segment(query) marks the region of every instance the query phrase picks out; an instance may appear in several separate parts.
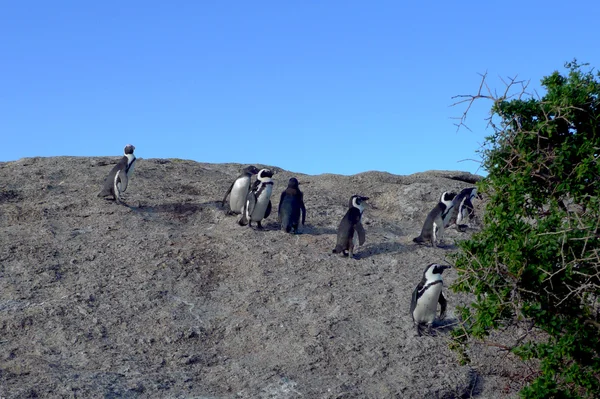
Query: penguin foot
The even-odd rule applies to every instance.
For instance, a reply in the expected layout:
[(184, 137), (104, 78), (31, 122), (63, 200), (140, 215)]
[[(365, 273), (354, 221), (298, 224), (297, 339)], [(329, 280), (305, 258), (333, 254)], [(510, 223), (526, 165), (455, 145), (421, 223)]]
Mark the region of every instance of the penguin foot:
[(420, 235), (419, 237), (417, 237), (413, 238), (413, 242), (414, 242), (419, 245), (424, 245), (425, 243), (425, 242), (421, 237)]
[(433, 331), (432, 326), (431, 324), (427, 324), (427, 330), (425, 331), (423, 331), (424, 325), (417, 323), (416, 322), (416, 327), (417, 333), (419, 337), (424, 336), (432, 336), (430, 337), (436, 336), (436, 333)]
[(464, 224), (462, 225), (457, 225), (457, 230), (460, 232), (466, 232), (468, 228), (468, 225)]
[(258, 222), (257, 223), (257, 229), (261, 230), (265, 229), (264, 228), (261, 223), (260, 221)]
[(238, 223), (240, 226), (244, 226), (248, 224), (248, 223), (245, 217), (242, 217), (238, 222)]

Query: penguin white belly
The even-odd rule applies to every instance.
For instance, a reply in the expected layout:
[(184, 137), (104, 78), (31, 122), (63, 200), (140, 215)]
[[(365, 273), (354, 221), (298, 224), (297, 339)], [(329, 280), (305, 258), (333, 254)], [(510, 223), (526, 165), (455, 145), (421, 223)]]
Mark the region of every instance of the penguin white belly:
[(254, 209), (250, 218), (251, 221), (261, 221), (263, 218), (270, 200), (270, 198), (272, 191), (272, 185), (270, 184), (265, 186), (259, 197), (257, 199)]
[(132, 154), (125, 154), (125, 155), (128, 159), (128, 167), (126, 171), (127, 176), (128, 180), (132, 175), (134, 170), (135, 162), (136, 164), (136, 159), (134, 155)]
[(250, 177), (244, 177), (236, 180), (230, 194), (230, 209), (235, 212), (240, 213), (242, 212), (248, 191), (250, 183)]
[(435, 320), (439, 296), (442, 290), (442, 284), (435, 284), (426, 289), (422, 296), (417, 300), (417, 304), (413, 312), (413, 317), (416, 323), (425, 323), (430, 324)]
[(466, 199), (463, 199), (460, 204), (458, 213), (457, 218), (456, 224), (459, 225), (462, 223), (465, 218), (466, 214), (466, 210), (464, 204)]
[(130, 165), (129, 169), (127, 170), (127, 174), (126, 172), (128, 178), (130, 178), (132, 175), (134, 170), (135, 162), (134, 163)]

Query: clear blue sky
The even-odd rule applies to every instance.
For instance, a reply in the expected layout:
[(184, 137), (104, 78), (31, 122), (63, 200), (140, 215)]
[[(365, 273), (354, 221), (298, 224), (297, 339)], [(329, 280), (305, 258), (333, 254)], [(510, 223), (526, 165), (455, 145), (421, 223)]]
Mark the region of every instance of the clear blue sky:
[(539, 80), (574, 58), (600, 68), (600, 53), (597, 39), (600, 2), (592, 0), (568, 3), (555, 1), (309, 1), (151, 1), (1, 1), (0, 21), (0, 162), (24, 157), (70, 155), (76, 156), (121, 155), (125, 143), (135, 144), (138, 158), (180, 158), (206, 162), (262, 163), (308, 174), (330, 173), (351, 174), (374, 169), (403, 175), (432, 169), (477, 171), (478, 163), (460, 160), (473, 159), (488, 131), (483, 130), (490, 103), (475, 106), (467, 121), (473, 131), (457, 130), (451, 117), (459, 116), (465, 108), (450, 107), (454, 95), (476, 93), (480, 80), (478, 73), (488, 72), (491, 86), (503, 89), (499, 77), (515, 76), (532, 81), (532, 88), (539, 87)]

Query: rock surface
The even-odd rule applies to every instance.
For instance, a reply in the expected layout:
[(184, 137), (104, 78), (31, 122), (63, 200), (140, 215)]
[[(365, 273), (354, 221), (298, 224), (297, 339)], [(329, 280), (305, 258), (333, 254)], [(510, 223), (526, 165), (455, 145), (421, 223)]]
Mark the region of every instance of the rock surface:
[[(463, 233), (448, 228), (444, 248), (417, 246), (411, 240), (420, 233), (421, 223), (443, 191), (463, 189), (479, 178), (466, 173), (429, 171), (405, 177), (372, 171), (351, 176), (325, 174), (313, 176), (276, 169), (272, 214), (261, 231), (237, 225), (238, 217), (226, 215), (219, 201), (243, 165), (201, 163), (171, 159), (139, 159), (126, 195), (127, 207), (96, 197), (104, 178), (119, 157), (54, 157), (0, 163), (0, 398), (56, 397), (285, 398), (415, 398), (504, 397), (515, 393), (501, 363), (483, 364), (489, 358), (502, 363), (499, 356), (473, 356), (483, 362), (480, 366), (459, 365), (455, 354), (448, 349), (449, 330), (456, 321), (454, 307), (469, 300), (444, 288), (449, 305), (448, 315), (436, 337), (417, 337), (408, 311), (411, 294), (429, 262), (448, 262), (456, 239), (466, 238), (474, 229)], [(367, 243), (356, 251), (359, 260), (332, 254), (337, 226), (346, 211), (349, 197), (356, 193), (371, 197), (363, 218)], [(282, 233), (276, 222), (279, 197), (291, 176), (299, 178), (307, 209), (307, 222), (300, 235)], [(444, 274), (446, 287), (457, 277), (451, 269)]]

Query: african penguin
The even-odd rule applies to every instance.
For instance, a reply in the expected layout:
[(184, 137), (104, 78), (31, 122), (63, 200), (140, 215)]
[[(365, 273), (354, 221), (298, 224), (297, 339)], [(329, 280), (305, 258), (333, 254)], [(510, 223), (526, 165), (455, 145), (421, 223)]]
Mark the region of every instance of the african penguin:
[(442, 274), (445, 269), (451, 268), (451, 266), (432, 263), (427, 266), (424, 272), (421, 280), (413, 292), (410, 307), (410, 313), (416, 327), (418, 335), (421, 336), (422, 325), (426, 324), (428, 328), (428, 334), (431, 335), (431, 328), (436, 316), (437, 307), (438, 301), (441, 306), (440, 320), (444, 318), (446, 313), (447, 302), (442, 292), (443, 283)]
[(254, 183), (251, 190), (247, 195), (243, 210), (242, 211), (242, 216), (238, 223), (242, 226), (248, 224), (251, 228), (253, 220), (257, 222), (257, 228), (262, 229), (261, 221), (269, 216), (272, 208), (270, 198), (272, 193), (273, 185), (272, 177), (274, 172), (268, 169), (261, 169), (257, 175), (257, 179)]
[[(353, 257), (355, 242), (357, 239), (359, 245), (363, 245), (365, 241), (365, 232), (361, 222), (362, 214), (364, 210), (364, 202), (370, 198), (357, 195), (353, 195), (349, 201), (349, 208), (339, 225), (337, 235), (337, 242), (336, 246), (333, 250), (333, 253), (339, 253), (344, 256), (348, 256)], [(344, 252), (348, 250), (348, 254)]]
[(443, 217), (444, 213), (449, 211), (452, 206), (452, 201), (456, 194), (451, 192), (444, 192), (441, 196), (440, 200), (427, 216), (422, 229), (421, 234), (413, 239), (414, 243), (423, 244), (427, 241), (431, 242), (433, 247), (437, 246), (436, 241), (442, 237), (444, 232), (444, 224)]
[(470, 221), (474, 216), (474, 208), (472, 203), (473, 199), (477, 196), (477, 187), (470, 187), (462, 190), (458, 195), (463, 197), (457, 207), (457, 214), (455, 222), (459, 231), (465, 231), (468, 226), (466, 223), (467, 217)]
[(244, 206), (251, 184), (252, 175), (256, 175), (259, 171), (255, 166), (251, 165), (241, 170), (241, 173), (231, 185), (225, 195), (222, 202), (222, 206), (225, 206), (225, 202), (229, 194), (231, 194), (229, 201), (230, 209), (227, 214), (240, 214)]
[(281, 225), (281, 229), (289, 233), (293, 231), (294, 234), (298, 233), (298, 229), (300, 221), (300, 214), (302, 214), (302, 225), (305, 224), (306, 211), (303, 199), (303, 194), (300, 190), (298, 181), (295, 177), (289, 178), (288, 187), (281, 193), (278, 211), (278, 220)]
[(136, 148), (132, 145), (128, 144), (124, 149), (124, 155), (117, 164), (113, 168), (105, 180), (104, 186), (102, 190), (97, 196), (100, 197), (113, 196), (117, 203), (122, 203), (122, 194), (127, 190), (128, 182), (132, 175), (136, 158), (133, 153)]

